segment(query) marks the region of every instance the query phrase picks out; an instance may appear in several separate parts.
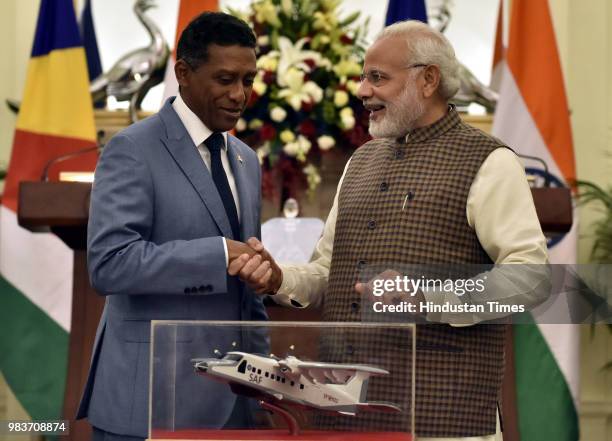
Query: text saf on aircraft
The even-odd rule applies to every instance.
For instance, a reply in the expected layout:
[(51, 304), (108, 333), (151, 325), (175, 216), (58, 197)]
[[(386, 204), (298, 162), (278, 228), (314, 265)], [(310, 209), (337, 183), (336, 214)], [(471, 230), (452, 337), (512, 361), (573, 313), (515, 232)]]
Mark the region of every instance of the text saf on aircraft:
[[(355, 415), (358, 411), (371, 410), (390, 412), (402, 412), (396, 404), (385, 402), (365, 402), (369, 376), (389, 375), (388, 371), (371, 366), (302, 361), (292, 355), (282, 359), (249, 353), (233, 351), (226, 354), (223, 358), (199, 359), (192, 360), (198, 373), (229, 383), (234, 392), (257, 396), (264, 400), (298, 404), (313, 408), (337, 412), (344, 415)], [(246, 387), (249, 391), (242, 391)]]

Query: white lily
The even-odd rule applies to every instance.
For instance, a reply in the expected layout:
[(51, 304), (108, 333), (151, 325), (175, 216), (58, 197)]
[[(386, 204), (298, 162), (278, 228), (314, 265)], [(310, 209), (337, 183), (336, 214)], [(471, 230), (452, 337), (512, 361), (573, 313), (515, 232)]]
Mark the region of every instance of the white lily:
[(302, 102), (310, 102), (308, 101), (320, 102), (323, 96), (323, 91), (317, 84), (311, 81), (304, 82), (304, 72), (301, 71), (295, 68), (291, 68), (279, 76), (279, 85), (282, 81), (286, 86), (285, 88), (279, 91), (278, 98), (284, 98), (289, 105), (296, 111), (300, 110), (302, 106)]
[(278, 66), (278, 61), (276, 57), (275, 56), (271, 56), (269, 54), (261, 56), (257, 59), (257, 63), (256, 64), (257, 68), (269, 71), (275, 72)]
[[(291, 67), (295, 67), (304, 71), (305, 72), (310, 72), (310, 67), (304, 61), (311, 58), (317, 65), (321, 62), (321, 54), (318, 52), (310, 50), (302, 50), (303, 46), (308, 40), (306, 37), (299, 40), (294, 44), (286, 37), (282, 36), (278, 38), (279, 51), (271, 51), (269, 55), (274, 56), (278, 55), (278, 74), (288, 71)], [(281, 83), (281, 78), (279, 78), (279, 85), (284, 86), (287, 84)]]

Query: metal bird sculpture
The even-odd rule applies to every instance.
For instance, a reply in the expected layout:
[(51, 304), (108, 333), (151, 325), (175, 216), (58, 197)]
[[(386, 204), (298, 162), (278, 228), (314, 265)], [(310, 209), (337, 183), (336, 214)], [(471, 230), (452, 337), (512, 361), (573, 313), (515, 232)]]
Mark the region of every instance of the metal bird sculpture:
[[(460, 87), (457, 93), (450, 101), (463, 109), (473, 103), (479, 104), (486, 108), (487, 112), (494, 112), (499, 96), (497, 92), (488, 87), (478, 80), (474, 74), (463, 64), (459, 61), (459, 71)], [(439, 31), (443, 33), (446, 29), (451, 19), (451, 14), (450, 10), (452, 5), (452, 0), (442, 0), (432, 4), (433, 12), (430, 17), (431, 26)]]
[(136, 0), (134, 7), (134, 12), (147, 31), (151, 39), (150, 44), (146, 47), (134, 50), (122, 56), (108, 72), (102, 74), (92, 81), (90, 89), (94, 103), (109, 96), (113, 96), (119, 101), (130, 100), (130, 115), (132, 122), (138, 121), (137, 113), (146, 94), (153, 87), (163, 81), (164, 73), (170, 50), (160, 30), (149, 17), (145, 16), (146, 11), (155, 6), (155, 2), (151, 0)]
[(486, 86), (476, 78), (474, 74), (462, 64), (460, 63), (459, 69), (460, 89), (450, 101), (460, 107), (466, 107), (473, 102), (481, 105), (490, 113), (494, 112), (499, 97), (498, 93)]
[[(150, 89), (163, 81), (167, 61), (170, 53), (169, 48), (159, 29), (145, 14), (147, 10), (155, 6), (155, 2), (151, 0), (136, 0), (134, 7), (134, 12), (151, 37), (151, 43), (146, 47), (134, 50), (121, 57), (109, 71), (100, 75), (91, 82), (90, 89), (93, 103), (104, 100), (109, 96), (113, 96), (119, 101), (130, 101), (130, 116), (132, 123), (138, 120), (137, 113), (144, 98)], [(17, 100), (6, 99), (6, 103), (9, 109), (15, 113), (19, 112), (21, 102)]]

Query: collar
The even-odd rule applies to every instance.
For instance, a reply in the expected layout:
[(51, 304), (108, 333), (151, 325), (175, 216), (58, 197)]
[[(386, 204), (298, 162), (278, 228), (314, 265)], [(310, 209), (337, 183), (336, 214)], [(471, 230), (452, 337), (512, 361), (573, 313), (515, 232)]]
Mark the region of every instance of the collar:
[[(193, 142), (196, 147), (200, 145), (213, 133), (196, 115), (186, 104), (179, 93), (174, 100), (172, 106), (183, 124)], [(224, 144), (223, 148), (227, 149), (227, 132), (223, 132)]]
[(398, 141), (403, 144), (409, 144), (421, 142), (438, 137), (446, 132), (461, 122), (460, 117), (454, 105), (450, 104), (449, 105), (447, 113), (441, 118), (435, 122), (427, 126), (419, 127), (410, 131), (405, 137), (399, 139)]

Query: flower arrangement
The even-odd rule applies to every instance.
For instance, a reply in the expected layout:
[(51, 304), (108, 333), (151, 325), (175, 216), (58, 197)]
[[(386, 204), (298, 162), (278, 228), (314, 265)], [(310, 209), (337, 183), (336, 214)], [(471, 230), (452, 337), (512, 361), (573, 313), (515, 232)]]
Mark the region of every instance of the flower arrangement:
[(265, 197), (279, 196), (275, 182), (282, 182), (282, 197), (296, 196), (304, 187), (313, 192), (322, 180), (318, 169), (321, 155), (338, 148), (353, 150), (369, 139), (367, 130), (368, 116), (356, 94), (358, 89), (364, 50), (364, 39), (368, 20), (358, 26), (359, 11), (341, 19), (339, 8), (341, 0), (256, 0), (246, 14), (229, 10), (252, 25), (257, 38), (258, 74), (254, 83), (252, 95), (243, 116), (236, 126), (237, 136), (255, 148), (263, 168), (263, 192)]

